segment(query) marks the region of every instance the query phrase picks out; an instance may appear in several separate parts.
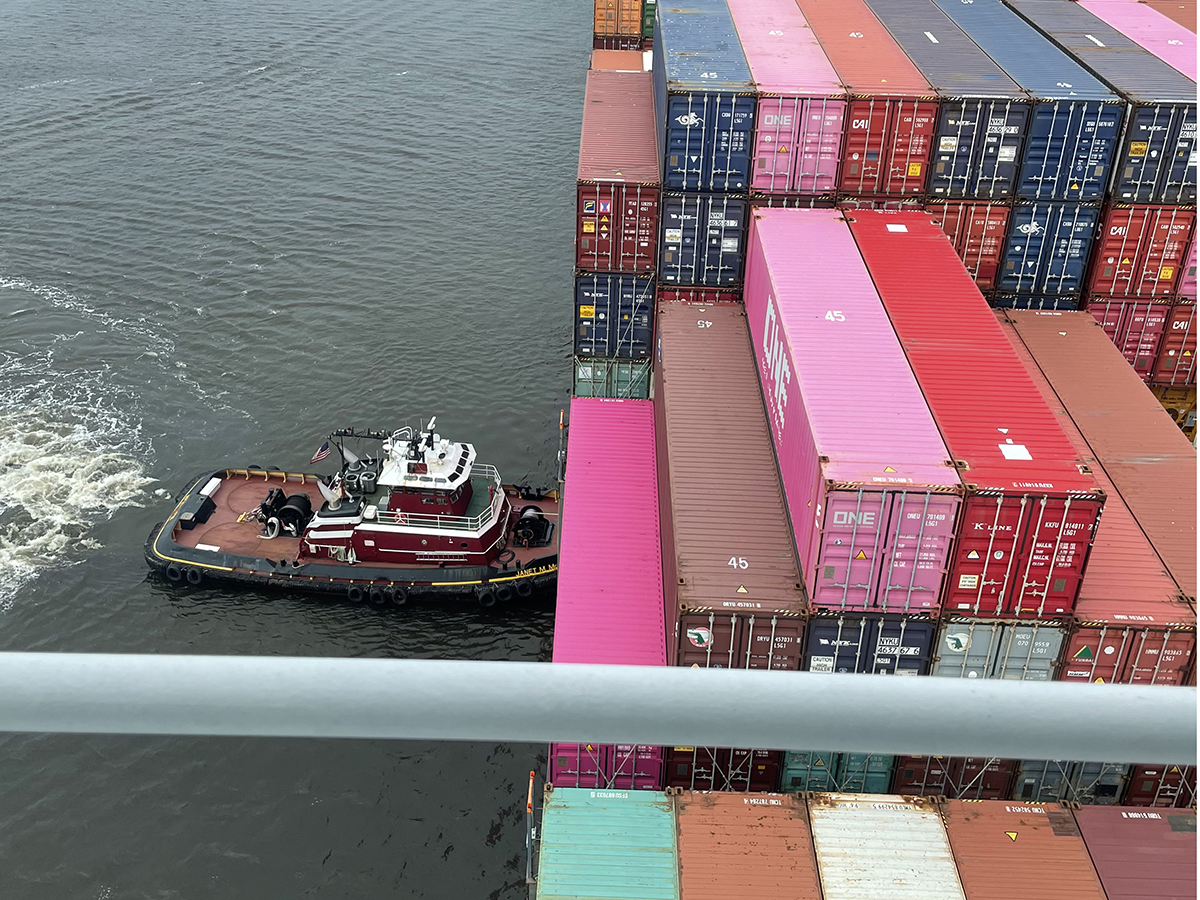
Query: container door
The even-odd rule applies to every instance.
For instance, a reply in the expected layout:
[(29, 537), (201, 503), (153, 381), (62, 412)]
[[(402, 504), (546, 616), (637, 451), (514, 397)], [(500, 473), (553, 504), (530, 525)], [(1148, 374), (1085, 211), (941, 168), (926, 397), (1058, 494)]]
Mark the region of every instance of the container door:
[(944, 608), (947, 612), (976, 616), (998, 616), (1005, 612), (1005, 598), (1010, 592), (1010, 585), (1021, 577), (1017, 565), (1022, 537), (1026, 530), (1030, 515), (1027, 498), (973, 496), (967, 498)]
[(893, 104), (899, 102), (873, 98), (852, 101), (849, 105), (850, 121), (846, 129), (846, 145), (842, 167), (841, 190), (847, 193), (868, 196), (885, 193), (883, 180), (885, 150), (888, 140), (893, 113)]
[(1027, 103), (1002, 100), (963, 100), (943, 102), (933, 155), (929, 191), (934, 197), (1003, 200), (1012, 196), (1018, 162), (1018, 153), (1025, 130), (1028, 113)]
[(1036, 104), (1032, 116), (1016, 193), (1019, 199), (1040, 200), (1098, 201), (1103, 198), (1123, 120), (1122, 106), (1094, 101), (1050, 101)]
[(1173, 204), (1195, 205), (1197, 197), (1197, 150), (1196, 146), (1197, 114), (1195, 104), (1190, 104), (1181, 108), (1180, 120), (1178, 135), (1173, 137), (1173, 156), (1161, 194), (1161, 202)]
[(875, 630), (874, 622), (863, 616), (840, 616), (835, 618), (814, 618), (809, 621), (806, 651), (807, 663), (805, 667), (807, 671), (828, 673), (869, 671), (872, 662), (870, 648), (874, 646)]
[(1019, 760), (1011, 793), (1011, 799), (1032, 802), (1056, 802), (1065, 798), (1067, 791), (1067, 778), (1070, 762), (1058, 760)]
[(892, 196), (918, 195), (924, 193), (938, 112), (937, 102), (897, 101), (892, 110), (894, 118), (890, 123), (890, 142), (886, 184), (883, 193)]
[(740, 630), (741, 636), (739, 649), (740, 667), (755, 669), (769, 669), (795, 671), (799, 669), (803, 651), (802, 637), (804, 624), (803, 620), (794, 618), (758, 616), (746, 616)]
[(671, 284), (719, 286), (740, 283), (744, 240), (744, 228), (747, 203), (745, 199), (723, 194), (707, 195), (668, 195), (664, 201), (660, 280)]
[(751, 182), (752, 189), (769, 193), (784, 193), (789, 191), (793, 180), (793, 171), (800, 156), (797, 137), (801, 122), (805, 117), (805, 101), (797, 98), (762, 97), (758, 105), (758, 127), (755, 133), (754, 167)]
[(798, 150), (794, 164), (793, 191), (808, 195), (831, 195), (836, 188), (840, 170), (842, 142), (847, 104), (843, 101), (823, 98), (804, 100), (804, 114), (796, 141)]
[(1166, 323), (1158, 357), (1150, 380), (1156, 384), (1179, 385), (1194, 384), (1196, 380), (1195, 364), (1196, 350), (1196, 339), (1194, 329), (1195, 307), (1191, 305), (1178, 305), (1172, 308)]
[(660, 194), (659, 189), (641, 186), (627, 186), (622, 193), (623, 202), (613, 223), (614, 229), (619, 238), (619, 255), (615, 269), (631, 272), (649, 272), (655, 268), (657, 261), (657, 239), (659, 227), (659, 214)]
[(1017, 761), (993, 758), (956, 758), (948, 759), (947, 772), (947, 796), (955, 799), (994, 800), (1008, 797)]
[(1110, 683), (1118, 681), (1135, 640), (1136, 634), (1132, 629), (1115, 628), (1104, 625), (1080, 626), (1070, 635), (1058, 680), (1065, 680)]
[(1090, 762), (1077, 762), (1072, 764), (1067, 783), (1067, 799), (1086, 805), (1117, 805), (1124, 792), (1130, 768), (1129, 764), (1121, 764)]
[(623, 207), (624, 186), (609, 184), (579, 185), (577, 193), (576, 265), (580, 268), (596, 271), (608, 271), (620, 268), (613, 219), (617, 211)]
[(940, 757), (902, 756), (897, 757), (895, 773), (892, 783), (891, 792), (905, 795), (934, 796), (947, 794), (947, 774), (948, 758)]
[(1126, 304), (1125, 316), (1122, 325), (1122, 340), (1116, 345), (1144, 381), (1149, 379), (1157, 359), (1171, 306), (1160, 303), (1146, 303), (1134, 302)]
[(1044, 295), (1078, 295), (1083, 285), (1086, 264), (1099, 218), (1099, 210), (1094, 207), (1072, 204), (1035, 203), (1017, 206), (1014, 211), (999, 284), (1002, 289)]
[(612, 775), (608, 786), (618, 789), (631, 790), (661, 790), (663, 786), (663, 775), (664, 765), (662, 746), (618, 744), (612, 747)]
[(839, 755), (837, 774), (837, 787), (832, 790), (854, 793), (887, 793), (890, 789), (891, 782), (896, 763), (896, 757), (887, 755), (846, 753)]
[(973, 203), (961, 202), (927, 206), (927, 211), (932, 214), (935, 222), (946, 232), (967, 269), (983, 292), (995, 288), (997, 275), (1003, 255), (1011, 208), (989, 203)]
[(633, 359), (648, 359), (653, 341), (652, 319), (654, 306), (654, 288), (652, 279), (613, 274), (580, 276), (576, 282), (576, 319), (575, 350), (576, 356)]
[(1030, 513), (1015, 576), (1010, 582), (1011, 596), (1005, 603), (1013, 614), (1022, 617), (1052, 618), (1071, 614), (1074, 609), (1101, 508), (1101, 501), (1076, 499), (1038, 498), (1030, 501)]
[(1000, 649), (1002, 625), (998, 623), (971, 621), (951, 621), (942, 624), (931, 674), (944, 677), (973, 678), (991, 678), (995, 659)]
[(1012, 624), (1004, 626), (991, 677), (1012, 680), (1041, 681), (1054, 680), (1064, 640), (1065, 629), (1056, 626), (1035, 623), (1031, 624)]
[(1174, 765), (1138, 765), (1131, 768), (1125, 795), (1121, 802), (1125, 805), (1164, 808), (1193, 806), (1195, 801), (1194, 769), (1190, 785), (1187, 772), (1193, 768)]
[(1194, 204), (1195, 200), (1196, 171), (1195, 144), (1195, 106), (1154, 104), (1135, 108), (1126, 136), (1117, 177), (1113, 187), (1113, 198), (1122, 202)]
[(872, 606), (891, 612), (929, 613), (938, 609), (956, 528), (960, 499), (955, 495), (897, 491), (887, 493), (888, 516)]
[(1144, 629), (1134, 633), (1120, 678), (1122, 683), (1183, 685), (1192, 658), (1195, 645), (1195, 631), (1157, 630)]
[(836, 791), (840, 789), (835, 779), (835, 771), (839, 755), (829, 751), (786, 751), (783, 758), (780, 789), (785, 792), (820, 791)]
[(748, 191), (750, 178), (751, 138), (754, 128), (756, 98), (724, 93), (670, 94), (667, 100), (664, 187), (669, 190), (739, 192)]
[(1089, 293), (1128, 297), (1165, 297), (1173, 294), (1180, 279), (1195, 218), (1195, 212), (1171, 207), (1132, 207), (1118, 206), (1109, 210), (1099, 236), (1089, 283)]
[(689, 667), (697, 666), (701, 668), (741, 668), (743, 661), (741, 650), (741, 616), (710, 613), (706, 614), (692, 613), (680, 617), (678, 665)]
[(913, 676), (927, 674), (932, 650), (934, 627), (932, 622), (904, 617), (887, 616), (875, 621), (874, 653), (871, 668), (864, 670), (876, 674), (889, 674)]
[(883, 561), (881, 557), (883, 546), (882, 532), (889, 514), (890, 498), (886, 492), (861, 490), (855, 491), (838, 490), (827, 493), (821, 536), (820, 555), (817, 562), (817, 577), (810, 603), (814, 608), (836, 610), (868, 610), (876, 607), (872, 602)]
[(607, 786), (611, 775), (611, 745), (584, 743), (557, 743), (550, 746), (550, 782), (557, 787), (581, 787), (598, 788)]

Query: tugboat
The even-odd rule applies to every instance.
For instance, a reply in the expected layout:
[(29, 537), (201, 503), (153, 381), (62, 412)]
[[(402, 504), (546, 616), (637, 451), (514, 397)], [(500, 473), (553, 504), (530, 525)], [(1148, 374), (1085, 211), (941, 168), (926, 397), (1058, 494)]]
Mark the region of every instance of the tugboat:
[[(435, 431), (436, 417), (423, 429), (402, 428), (391, 432), (348, 429), (335, 430), (312, 458), (313, 464), (337, 452), (342, 464), (334, 476), (290, 472), (271, 467), (226, 468), (200, 475), (183, 489), (170, 516), (152, 530), (144, 549), (148, 564), (172, 583), (198, 586), (208, 582), (228, 582), (336, 594), (358, 604), (403, 605), (410, 600), (472, 596), (484, 607), (549, 588), (556, 582), (559, 493), (503, 484), (496, 468), (478, 463), (474, 446), (445, 439)], [(380, 442), (380, 454), (361, 458), (344, 446), (347, 438)]]

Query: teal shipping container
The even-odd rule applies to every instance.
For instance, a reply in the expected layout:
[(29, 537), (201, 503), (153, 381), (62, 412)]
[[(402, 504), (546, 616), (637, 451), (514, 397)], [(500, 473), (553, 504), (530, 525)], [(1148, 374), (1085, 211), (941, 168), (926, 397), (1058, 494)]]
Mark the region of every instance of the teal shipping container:
[(582, 897), (609, 900), (680, 900), (674, 799), (661, 792), (570, 788), (558, 788), (545, 792), (537, 873), (537, 900), (578, 900)]
[(824, 751), (789, 751), (785, 753), (781, 789), (785, 792), (814, 791), (839, 791), (849, 793), (886, 793), (890, 786), (895, 763), (895, 756), (872, 754), (838, 753)]
[(593, 358), (574, 358), (574, 385), (573, 396), (612, 399), (649, 399), (651, 361)]
[(850, 793), (870, 793), (879, 794), (886, 793), (890, 786), (897, 757), (889, 755), (844, 753), (839, 756), (837, 776), (840, 791)]

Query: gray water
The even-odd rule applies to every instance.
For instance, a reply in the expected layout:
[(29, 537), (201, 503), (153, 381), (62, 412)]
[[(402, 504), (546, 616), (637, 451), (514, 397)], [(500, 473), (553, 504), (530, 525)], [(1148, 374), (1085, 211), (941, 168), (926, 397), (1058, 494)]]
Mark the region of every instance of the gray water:
[[(484, 613), (469, 606), (376, 611), (296, 595), (173, 589), (148, 576), (141, 554), (144, 539), (185, 478), (222, 463), (303, 466), (331, 427), (386, 427), (436, 413), (441, 433), (469, 440), (512, 481), (552, 482), (559, 412), (569, 392), (573, 179), (592, 10), (586, 1), (430, 4), (114, 0), (100, 5), (6, 0), (0, 17), (0, 650), (93, 651), (512, 659), (547, 659), (553, 614), (543, 603)], [(514, 897), (523, 895), (524, 789), (542, 749), (534, 746), (378, 742), (11, 735), (0, 737), (0, 898)]]

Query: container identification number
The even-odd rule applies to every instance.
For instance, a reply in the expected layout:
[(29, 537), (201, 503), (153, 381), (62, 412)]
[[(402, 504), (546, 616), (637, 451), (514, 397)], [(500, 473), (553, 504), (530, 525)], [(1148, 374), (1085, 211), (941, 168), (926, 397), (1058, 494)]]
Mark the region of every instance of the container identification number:
[(731, 557), (728, 562), (727, 565), (736, 569), (747, 569), (749, 565), (748, 561), (744, 558), (740, 557)]
[(831, 310), (826, 313), (824, 318), (829, 321), (844, 322), (845, 320), (845, 316), (843, 312), (838, 310)]

